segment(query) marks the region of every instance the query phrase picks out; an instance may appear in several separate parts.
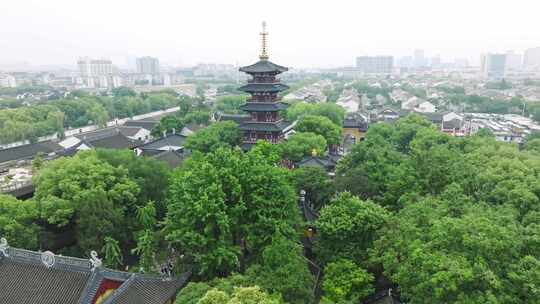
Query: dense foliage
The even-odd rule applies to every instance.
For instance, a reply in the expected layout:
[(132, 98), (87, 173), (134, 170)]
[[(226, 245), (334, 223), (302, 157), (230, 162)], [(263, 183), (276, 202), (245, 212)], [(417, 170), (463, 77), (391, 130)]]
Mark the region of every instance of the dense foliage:
[(32, 249), (38, 249), (38, 241), (39, 229), (37, 222), (39, 214), (37, 206), (32, 202), (19, 201), (13, 197), (0, 194), (0, 237), (4, 237), (10, 242), (11, 246)]
[[(345, 178), (363, 173), (369, 186), (359, 187), (345, 181), (341, 186), (394, 211), (372, 240), (372, 244), (359, 252), (352, 252), (345, 257), (350, 258), (367, 254), (369, 261), (368, 266), (383, 269), (381, 274), (400, 286), (403, 298), (412, 303), (538, 303), (538, 293), (532, 290), (539, 288), (536, 245), (540, 188), (540, 157), (536, 154), (519, 151), (517, 147), (496, 141), (487, 136), (475, 136), (462, 139), (451, 137), (435, 130), (418, 117), (411, 116), (392, 126), (381, 124), (369, 129), (366, 140), (355, 147), (339, 166), (339, 175)], [(361, 248), (363, 241), (353, 243)], [(338, 252), (348, 247), (339, 246)]]
[(189, 137), (188, 138), (186, 144), (186, 148), (196, 151), (208, 153), (216, 150), (221, 147), (235, 147), (241, 143), (241, 133), (236, 123), (231, 121), (224, 121), (215, 123), (205, 128), (199, 130)]
[(279, 231), (290, 236), (294, 235), (294, 227), (299, 221), (293, 189), (287, 182), (286, 170), (278, 167), (257, 149), (245, 154), (238, 150), (219, 148), (214, 152), (206, 155), (196, 154), (180, 169), (174, 172), (169, 190), (168, 211), (165, 223), (166, 239), (185, 256), (178, 262), (185, 267), (195, 267), (195, 274), (203, 278), (227, 275), (234, 271), (241, 270), (250, 259), (257, 258), (266, 244), (270, 243), (274, 234)]
[(338, 145), (341, 141), (341, 126), (334, 123), (331, 120), (324, 116), (306, 115), (299, 120), (295, 128), (296, 131), (301, 132), (310, 132), (315, 134), (320, 135), (325, 139), (328, 145)]
[(81, 92), (76, 92), (66, 99), (61, 99), (50, 101), (46, 104), (41, 104), (11, 109), (0, 109), (0, 144), (23, 140), (35, 141), (39, 137), (53, 134), (57, 132), (61, 135), (65, 129), (82, 127), (90, 124), (105, 125), (107, 121), (116, 118), (124, 118), (177, 106), (182, 102), (175, 94), (168, 91), (164, 92), (159, 92), (137, 96), (132, 90), (119, 88), (114, 91), (115, 95), (111, 96), (94, 96)]
[(231, 96), (227, 96), (219, 97), (216, 102), (216, 109), (221, 112), (226, 113), (234, 114), (243, 113), (240, 109), (239, 110), (240, 106), (246, 103), (247, 97), (246, 95), (235, 95)]
[(297, 162), (301, 160), (306, 156), (314, 154), (316, 155), (320, 155), (324, 154), (327, 148), (327, 143), (326, 139), (322, 136), (314, 133), (306, 132), (298, 132), (289, 137), (288, 140), (280, 144), (282, 150), (282, 154), (284, 158)]
[(289, 107), (286, 112), (286, 117), (291, 121), (297, 120), (303, 116), (308, 115), (323, 116), (331, 120), (336, 125), (341, 127), (342, 125), (345, 114), (345, 110), (340, 106), (332, 103), (328, 103), (312, 104), (302, 102), (298, 102)]
[[(439, 131), (423, 117), (411, 115), (392, 124), (371, 124), (365, 140), (357, 144), (340, 160), (333, 178), (322, 168), (285, 169), (280, 161), (284, 157), (297, 160), (335, 140), (340, 134), (340, 128), (329, 117), (303, 114), (299, 116), (297, 134), (278, 146), (261, 141), (248, 152), (241, 152), (239, 128), (232, 122), (216, 123), (190, 136), (187, 147), (193, 150), (193, 155), (171, 174), (163, 165), (152, 160), (136, 157), (128, 151), (87, 151), (46, 163), (36, 162), (36, 194), (33, 200), (22, 202), (7, 196), (0, 196), (0, 236), (8, 236), (11, 245), (36, 249), (42, 231), (57, 237), (45, 238), (49, 247), (53, 244), (63, 253), (84, 257), (92, 249), (100, 250), (107, 266), (118, 267), (122, 264), (137, 265), (149, 271), (161, 257), (174, 251), (175, 272), (193, 271), (192, 282), (177, 296), (176, 303), (358, 303), (375, 292), (393, 288), (405, 303), (540, 303), (540, 135), (529, 135), (521, 147), (497, 141), (488, 133), (462, 138), (452, 137)], [(300, 190), (306, 190), (306, 199), (320, 216), (310, 224), (302, 221), (297, 203)], [(317, 266), (323, 270), (322, 281), (310, 271)], [(304, 231), (309, 224), (317, 238), (309, 239)]]

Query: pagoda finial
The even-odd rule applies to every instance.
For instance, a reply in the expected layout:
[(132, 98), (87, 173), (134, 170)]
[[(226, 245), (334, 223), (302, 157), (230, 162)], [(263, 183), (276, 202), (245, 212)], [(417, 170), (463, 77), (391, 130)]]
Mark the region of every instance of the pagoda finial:
[(266, 30), (266, 23), (264, 20), (262, 23), (262, 32), (260, 33), (261, 37), (261, 44), (262, 42), (261, 49), (261, 53), (259, 57), (262, 60), (267, 60), (269, 57), (267, 51), (267, 39), (268, 33)]

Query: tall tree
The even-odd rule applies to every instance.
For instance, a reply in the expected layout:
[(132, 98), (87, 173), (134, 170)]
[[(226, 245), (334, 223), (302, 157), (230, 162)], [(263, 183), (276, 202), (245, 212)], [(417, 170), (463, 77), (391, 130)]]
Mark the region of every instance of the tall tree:
[(301, 190), (306, 191), (306, 199), (317, 209), (319, 209), (330, 202), (335, 192), (335, 187), (327, 172), (323, 169), (318, 167), (304, 167), (293, 170), (291, 176), (292, 182), (296, 189), (296, 193), (300, 193)]
[(286, 302), (293, 303), (311, 303), (314, 296), (313, 292), (315, 281), (309, 270), (307, 260), (303, 255), (301, 246), (293, 241), (287, 239), (280, 235), (276, 235), (270, 245), (265, 248), (263, 252), (261, 265), (255, 265), (248, 269), (247, 274), (255, 284), (261, 287), (271, 293), (280, 293)]
[(34, 250), (38, 248), (38, 238), (41, 231), (40, 227), (38, 226), (39, 214), (39, 210), (37, 204), (33, 201), (18, 201), (15, 197), (8, 195), (0, 194), (0, 237), (6, 238), (8, 242), (11, 246)]
[(326, 140), (329, 145), (338, 145), (341, 141), (341, 126), (336, 125), (329, 119), (323, 116), (319, 116), (307, 115), (302, 118), (297, 124), (295, 128), (297, 132), (309, 132), (317, 134), (323, 136)]
[(61, 158), (47, 163), (36, 178), (34, 182), (36, 187), (35, 198), (41, 207), (43, 217), (49, 224), (64, 227), (69, 224), (73, 225), (76, 238), (76, 246), (79, 250), (79, 254), (102, 248), (106, 236), (112, 237), (120, 242), (124, 248), (131, 238), (134, 222), (132, 218), (136, 209), (136, 198), (139, 192), (139, 186), (129, 178), (127, 169), (120, 167), (116, 168), (100, 160), (95, 151), (83, 151), (70, 158)]
[(168, 197), (168, 211), (165, 223), (166, 239), (185, 255), (180, 264), (194, 265), (196, 274), (204, 278), (227, 275), (238, 269), (252, 256), (257, 256), (265, 245), (269, 243), (274, 232), (279, 230), (289, 235), (293, 234), (293, 227), (299, 221), (294, 192), (287, 182), (287, 172), (264, 159), (261, 152), (243, 154), (241, 151), (221, 148), (206, 155), (196, 154), (181, 168), (174, 171)]
[(342, 259), (335, 262), (329, 263), (325, 268), (325, 275), (322, 287), (326, 300), (330, 300), (334, 303), (358, 303), (364, 298), (372, 294), (375, 290), (373, 286), (374, 276), (350, 260)]
[(240, 108), (241, 105), (245, 104), (247, 97), (246, 95), (236, 95), (234, 96), (227, 96), (221, 97), (217, 99), (216, 106), (217, 110), (222, 112), (224, 113), (228, 113), (235, 114), (241, 112), (239, 108)]
[(305, 156), (311, 155), (314, 153), (317, 155), (323, 155), (325, 152), (327, 147), (325, 138), (320, 135), (308, 132), (300, 132), (294, 134), (287, 139), (287, 141), (282, 142), (280, 145), (282, 149), (282, 153), (283, 157), (295, 162), (301, 161)]
[(158, 219), (162, 219), (166, 213), (165, 201), (169, 178), (171, 171), (165, 163), (146, 157), (137, 157), (132, 151), (126, 150), (118, 150), (98, 149), (96, 152), (98, 159), (107, 163), (114, 167), (121, 167), (127, 169), (128, 177), (137, 184), (139, 191), (136, 198), (137, 202), (137, 206), (144, 206), (150, 201), (154, 201), (156, 206)]
[(358, 263), (362, 262), (367, 255), (367, 250), (372, 247), (373, 242), (378, 238), (380, 229), (387, 223), (390, 214), (383, 208), (370, 201), (362, 201), (349, 193), (345, 192), (340, 194), (337, 198), (321, 209), (320, 213), (320, 217), (316, 222), (317, 233), (318, 237), (315, 248), (318, 259), (325, 263), (336, 260), (340, 257), (350, 259)]
[(288, 108), (286, 114), (288, 119), (292, 121), (293, 120), (301, 119), (303, 116), (310, 115), (322, 116), (327, 118), (332, 121), (336, 125), (341, 127), (342, 125), (345, 114), (345, 110), (340, 106), (333, 103), (310, 104), (302, 102), (299, 102), (294, 104)]
[(186, 148), (206, 153), (217, 150), (220, 147), (234, 147), (240, 144), (241, 134), (237, 124), (231, 121), (224, 122), (215, 123), (208, 127), (203, 129), (201, 129), (187, 139)]

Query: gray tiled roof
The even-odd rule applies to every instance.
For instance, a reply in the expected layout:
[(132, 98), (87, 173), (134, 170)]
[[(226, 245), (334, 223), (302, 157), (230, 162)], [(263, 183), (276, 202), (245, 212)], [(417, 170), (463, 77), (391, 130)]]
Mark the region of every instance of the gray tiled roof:
[(132, 120), (125, 122), (124, 126), (136, 127), (140, 127), (150, 131), (159, 123), (159, 120), (146, 121), (142, 120), (134, 121), (135, 120)]
[(160, 138), (149, 143), (139, 146), (140, 149), (145, 150), (154, 150), (162, 148), (168, 146), (174, 146), (183, 147), (187, 138), (188, 137), (178, 134), (168, 134), (165, 138)]
[(334, 168), (336, 164), (331, 158), (327, 157), (323, 157), (319, 158), (319, 157), (308, 156), (301, 160), (298, 164), (299, 167), (322, 167), (326, 169)]
[(80, 298), (90, 274), (89, 272), (68, 271), (59, 269), (48, 269), (43, 265), (28, 264), (20, 262), (9, 262), (2, 260), (0, 263), (0, 302), (5, 304), (26, 303), (53, 304), (76, 304)]
[(136, 146), (136, 142), (119, 133), (114, 135), (94, 140), (87, 140), (86, 142), (93, 147), (97, 148), (112, 149), (127, 149), (132, 148)]
[(121, 283), (120, 287), (109, 297), (105, 303), (112, 304), (163, 304), (174, 296), (186, 283), (191, 273), (185, 273), (179, 277), (162, 277), (117, 271), (101, 267), (93, 268), (90, 260), (49, 254), (49, 261), (54, 260), (54, 262), (47, 265), (41, 260), (45, 255), (41, 253), (8, 247), (0, 241), (0, 304), (36, 303), (43, 304), (91, 304), (99, 287), (104, 279), (116, 281)]
[(232, 121), (238, 124), (240, 124), (244, 121), (250, 118), (250, 115), (244, 114), (231, 114), (219, 113), (218, 117), (218, 121)]
[(269, 123), (263, 122), (247, 122), (243, 123), (240, 127), (240, 130), (245, 131), (259, 131), (278, 132), (282, 132), (289, 129), (292, 125), (292, 123), (287, 121), (281, 121), (276, 123), (268, 122)]
[(280, 83), (249, 83), (239, 88), (238, 89), (238, 90), (250, 93), (253, 92), (278, 92), (286, 90), (289, 88), (288, 86)]
[(260, 60), (254, 64), (247, 66), (242, 67), (239, 69), (241, 72), (252, 73), (282, 73), (288, 71), (288, 68), (275, 64), (267, 60)]
[(175, 295), (177, 291), (181, 289), (187, 282), (191, 274), (187, 273), (178, 278), (170, 279), (159, 279), (151, 277), (141, 276), (136, 276), (131, 278), (122, 285), (104, 304), (163, 304)]
[(265, 112), (278, 111), (287, 109), (288, 105), (289, 104), (279, 102), (273, 103), (253, 102), (249, 102), (245, 104), (240, 106), (240, 109), (244, 111), (251, 112)]
[(123, 135), (126, 136), (133, 136), (137, 134), (141, 129), (141, 127), (125, 126), (121, 126), (123, 127), (118, 127), (118, 128)]
[(28, 159), (32, 158), (39, 152), (46, 154), (62, 150), (63, 148), (59, 145), (51, 141), (43, 141), (45, 142), (34, 143), (6, 149), (0, 149), (0, 163), (17, 160)]

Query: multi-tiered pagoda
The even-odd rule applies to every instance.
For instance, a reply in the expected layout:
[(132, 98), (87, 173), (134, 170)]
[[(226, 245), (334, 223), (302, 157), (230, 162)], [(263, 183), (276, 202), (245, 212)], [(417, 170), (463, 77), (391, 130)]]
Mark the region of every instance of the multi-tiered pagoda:
[(263, 23), (263, 29), (261, 33), (262, 41), (262, 47), (259, 61), (254, 64), (240, 68), (239, 70), (248, 74), (253, 77), (246, 84), (238, 89), (252, 95), (241, 108), (245, 112), (249, 113), (249, 117), (241, 123), (240, 129), (244, 134), (243, 138), (244, 148), (248, 148), (259, 140), (265, 140), (273, 143), (277, 143), (285, 138), (292, 130), (294, 123), (286, 121), (281, 117), (280, 111), (287, 109), (287, 104), (279, 102), (278, 93), (288, 89), (288, 86), (282, 84), (276, 76), (288, 70), (288, 68), (272, 63), (269, 59), (267, 51), (267, 34), (265, 23)]

